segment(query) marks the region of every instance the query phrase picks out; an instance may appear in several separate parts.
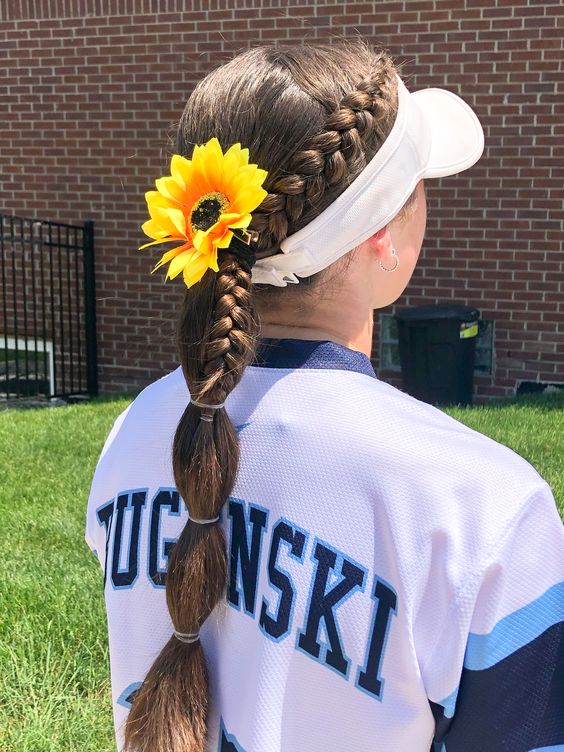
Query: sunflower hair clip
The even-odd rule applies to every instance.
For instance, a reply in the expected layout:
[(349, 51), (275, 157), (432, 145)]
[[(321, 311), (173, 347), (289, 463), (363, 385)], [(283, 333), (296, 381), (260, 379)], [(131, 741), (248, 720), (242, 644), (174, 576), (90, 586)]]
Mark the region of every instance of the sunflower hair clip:
[(170, 261), (165, 279), (172, 279), (182, 272), (185, 283), (189, 288), (203, 277), (209, 267), (218, 273), (218, 249), (226, 249), (245, 260), (251, 267), (254, 262), (254, 254), (249, 244), (257, 239), (258, 233), (246, 231), (252, 219), (252, 213), (262, 202), (269, 193), (261, 187), (269, 173), (249, 163), (249, 150), (238, 143), (231, 146), (224, 154), (217, 138), (213, 137), (204, 145), (195, 145), (191, 160), (175, 153), (171, 158), (170, 175), (155, 180), (157, 190), (145, 193), (150, 218), (141, 227), (144, 233), (154, 240), (139, 247), (139, 251), (150, 246), (176, 241), (181, 243), (165, 252), (151, 273)]

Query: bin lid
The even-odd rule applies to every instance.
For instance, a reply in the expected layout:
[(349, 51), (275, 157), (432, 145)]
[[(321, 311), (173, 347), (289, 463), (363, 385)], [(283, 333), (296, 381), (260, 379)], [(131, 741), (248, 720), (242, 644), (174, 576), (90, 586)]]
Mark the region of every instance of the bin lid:
[(459, 321), (475, 321), (479, 319), (480, 315), (479, 310), (473, 307), (456, 304), (432, 304), (409, 307), (398, 310), (395, 314), (395, 318), (400, 320), (421, 321), (452, 319)]

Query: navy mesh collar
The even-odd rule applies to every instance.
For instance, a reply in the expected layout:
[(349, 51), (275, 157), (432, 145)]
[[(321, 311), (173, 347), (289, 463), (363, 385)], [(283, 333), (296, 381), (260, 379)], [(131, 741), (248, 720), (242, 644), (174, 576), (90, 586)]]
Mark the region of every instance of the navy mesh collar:
[(310, 369), (334, 369), (354, 371), (376, 378), (376, 374), (370, 360), (365, 354), (329, 340), (313, 340), (261, 338), (259, 342), (255, 359), (251, 365), (258, 367), (293, 369), (301, 368)]

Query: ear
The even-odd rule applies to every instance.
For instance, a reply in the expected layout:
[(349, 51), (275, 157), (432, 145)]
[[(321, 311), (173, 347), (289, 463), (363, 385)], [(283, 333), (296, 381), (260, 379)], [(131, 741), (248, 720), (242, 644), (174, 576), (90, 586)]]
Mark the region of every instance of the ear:
[(387, 261), (392, 255), (392, 246), (393, 246), (391, 234), (387, 225), (380, 229), (364, 241), (372, 253), (376, 256), (376, 260), (383, 261)]

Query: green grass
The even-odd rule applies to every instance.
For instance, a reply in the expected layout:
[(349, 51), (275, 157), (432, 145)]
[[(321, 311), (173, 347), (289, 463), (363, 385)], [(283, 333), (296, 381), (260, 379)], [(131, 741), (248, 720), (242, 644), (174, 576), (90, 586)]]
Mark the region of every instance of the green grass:
[(533, 395), (509, 401), (505, 400), (495, 400), (488, 404), (470, 408), (444, 408), (445, 412), (474, 429), (508, 446), (531, 463), (551, 486), (561, 515), (564, 520), (564, 390), (558, 394), (542, 395)]
[(97, 457), (114, 418), (131, 400), (126, 398), (51, 409), (8, 410), (0, 414), (0, 453), (2, 457), (2, 481), (0, 489), (0, 517), (2, 521), (0, 560), (4, 575), (0, 581), (1, 618), (0, 623), (0, 664), (3, 670), (0, 685), (0, 751), (7, 752), (103, 752), (115, 750), (108, 677), (107, 636), (100, 567), (83, 540), (85, 505)]
[[(0, 562), (4, 575), (0, 582), (1, 617), (0, 622), (0, 748), (1, 752), (109, 752), (115, 749), (110, 699), (106, 625), (100, 567), (83, 540), (85, 508), (92, 475), (102, 444), (117, 414), (127, 406), (134, 394), (120, 397), (103, 397), (91, 402), (54, 409), (7, 410), (0, 413), (0, 454), (2, 458), (2, 479), (0, 489), (0, 517), (3, 526), (0, 541)], [(450, 415), (512, 448), (534, 465), (553, 488), (560, 510), (564, 517), (564, 395), (550, 395), (471, 408), (445, 408)]]

